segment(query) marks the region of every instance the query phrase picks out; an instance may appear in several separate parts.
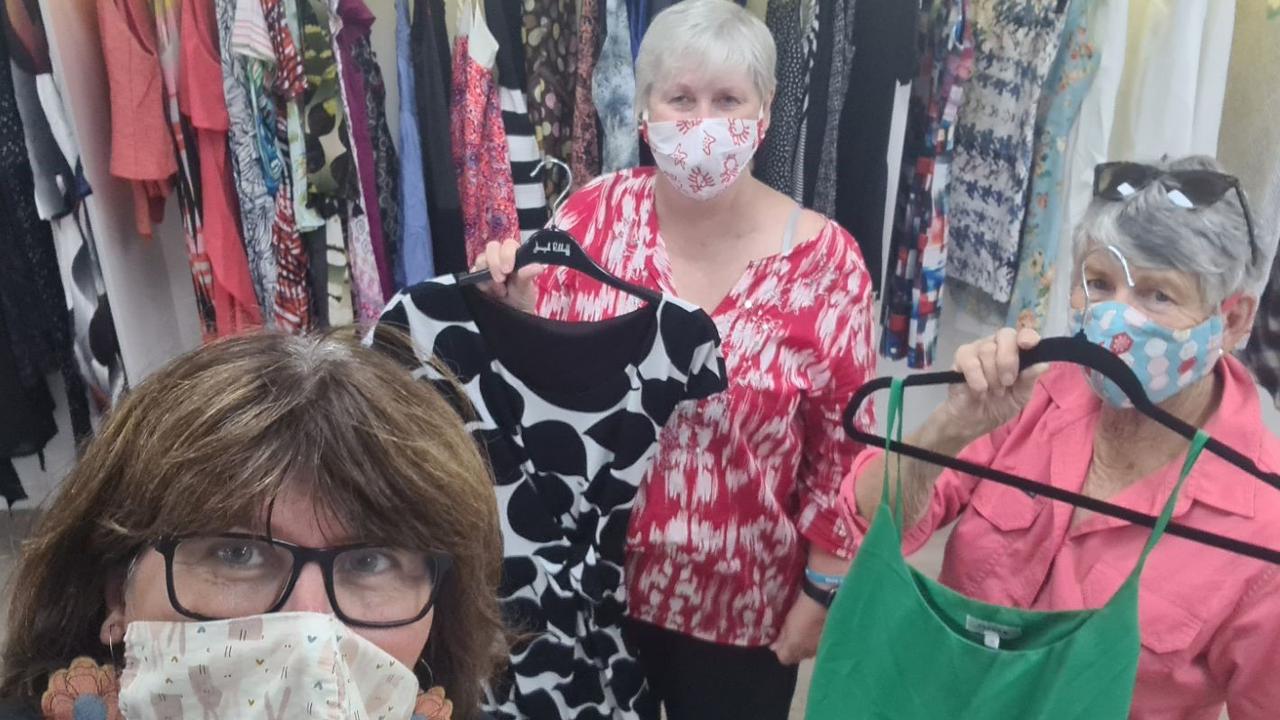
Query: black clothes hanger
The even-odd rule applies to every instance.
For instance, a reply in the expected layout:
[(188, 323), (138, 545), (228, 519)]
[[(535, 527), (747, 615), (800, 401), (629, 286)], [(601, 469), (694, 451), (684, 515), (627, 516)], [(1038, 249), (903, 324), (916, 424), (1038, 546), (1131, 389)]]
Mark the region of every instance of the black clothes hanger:
[[(535, 177), (547, 164), (562, 168), (568, 175), (565, 189), (553, 204), (551, 226), (538, 231), (527, 240), (517, 252), (513, 272), (532, 264), (554, 265), (569, 268), (580, 272), (605, 285), (655, 305), (661, 301), (662, 296), (659, 292), (627, 282), (611, 274), (598, 265), (569, 233), (555, 226), (559, 207), (567, 196), (572, 185), (572, 172), (562, 161), (548, 157), (543, 159), (531, 173)], [(455, 275), (455, 283), (460, 286), (474, 285), (492, 279), (488, 268)]]
[[(1138, 410), (1188, 440), (1195, 436), (1196, 428), (1170, 414), (1150, 401), (1133, 371), (1115, 354), (1078, 336), (1046, 338), (1031, 350), (1022, 352), (1020, 359), (1021, 368), (1048, 362), (1067, 362), (1096, 370), (1116, 383)], [(1147, 527), (1155, 527), (1156, 517), (1093, 498), (905, 443), (890, 440), (888, 447), (896, 453), (1016, 488), (1033, 495), (1040, 495), (1097, 513)], [(1268, 548), (1172, 522), (1166, 532), (1193, 541), (1274, 564), (1280, 564), (1280, 550)], [(853, 439), (872, 447), (884, 447), (887, 438), (857, 429), (854, 421), (863, 402), (874, 392), (889, 388), (893, 378), (881, 377), (868, 382), (858, 389), (846, 407), (843, 418), (844, 430)], [(1280, 475), (1260, 470), (1253, 461), (1215, 438), (1210, 438), (1205, 449), (1274, 488), (1280, 489)], [(956, 370), (912, 375), (904, 378), (904, 386), (948, 385), (964, 382), (964, 375)]]
[[(532, 264), (538, 263), (566, 267), (578, 271), (605, 285), (653, 304), (661, 302), (661, 294), (656, 291), (630, 283), (614, 276), (602, 268), (587, 254), (573, 237), (563, 230), (553, 227), (537, 231), (516, 253), (515, 271)], [(490, 280), (491, 276), (487, 269), (455, 275), (455, 282), (460, 286), (472, 285)]]

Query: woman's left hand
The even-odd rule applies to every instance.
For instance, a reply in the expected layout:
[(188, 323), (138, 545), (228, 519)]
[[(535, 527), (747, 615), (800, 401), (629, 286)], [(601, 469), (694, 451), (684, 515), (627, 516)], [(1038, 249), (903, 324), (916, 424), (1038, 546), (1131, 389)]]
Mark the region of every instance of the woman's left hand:
[(794, 665), (816, 656), (819, 642), (827, 615), (827, 609), (803, 593), (799, 593), (788, 612), (778, 638), (770, 647), (783, 665)]

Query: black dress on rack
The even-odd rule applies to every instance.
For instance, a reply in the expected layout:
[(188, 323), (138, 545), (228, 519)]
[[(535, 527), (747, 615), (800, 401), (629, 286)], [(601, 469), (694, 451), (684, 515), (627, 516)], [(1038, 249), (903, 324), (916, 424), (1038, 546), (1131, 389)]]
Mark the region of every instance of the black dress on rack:
[(464, 272), (469, 266), (470, 259), (466, 257), (461, 202), (452, 154), (451, 125), (452, 62), (443, 0), (415, 0), (411, 33), (413, 53), (412, 58), (416, 96), (428, 211), (432, 234), (433, 255), (436, 271), (443, 273)]
[(24, 496), (8, 458), (39, 452), (54, 432), (46, 375), (61, 371), (66, 387), (73, 429), (77, 437), (87, 436), (91, 430), (87, 391), (73, 359), (72, 330), (50, 225), (39, 217), (35, 202), (35, 188), (22, 120), (16, 98), (6, 32), (0, 34), (0, 85), (0, 492), (11, 502)]

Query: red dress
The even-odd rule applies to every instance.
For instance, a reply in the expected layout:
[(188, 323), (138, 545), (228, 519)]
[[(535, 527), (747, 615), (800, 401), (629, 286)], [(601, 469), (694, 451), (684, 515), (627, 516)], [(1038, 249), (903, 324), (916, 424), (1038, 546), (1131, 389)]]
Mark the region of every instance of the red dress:
[(110, 92), (110, 110), (112, 121), (110, 171), (113, 176), (130, 181), (134, 198), (136, 227), (141, 236), (151, 238), (153, 224), (161, 220), (173, 177), (178, 171), (168, 120), (165, 114), (165, 88), (156, 46), (156, 33), (149, 7), (141, 0), (98, 0), (98, 22)]
[(453, 81), (453, 112), (451, 120), (453, 161), (457, 170), (467, 259), (474, 259), (490, 241), (520, 240), (513, 181), (498, 89), (493, 73), (498, 44), (478, 13), (473, 17), (460, 20), (464, 25), (455, 42)]
[[(631, 617), (708, 641), (744, 646), (771, 644), (796, 593), (810, 543), (840, 556), (849, 557), (854, 546), (837, 504), (840, 481), (861, 447), (845, 437), (840, 415), (854, 390), (874, 374), (873, 314), (870, 279), (854, 238), (830, 220), (816, 237), (798, 241), (790, 252), (753, 261), (712, 315), (721, 336), (730, 384), (726, 392), (681, 407), (661, 432), (657, 457), (638, 496), (629, 531), (627, 573), (629, 613)], [(600, 178), (569, 199), (558, 220), (607, 271), (630, 282), (674, 294), (668, 257), (657, 227), (653, 169), (636, 169)], [(540, 276), (539, 314), (561, 320), (599, 320), (633, 310), (637, 301), (574, 272), (556, 268)], [(868, 404), (861, 425), (874, 427)]]
[(212, 297), (219, 336), (234, 334), (262, 326), (260, 307), (253, 288), (246, 255), (238, 224), (239, 212), (228, 161), (228, 141), (229, 121), (222, 83), (222, 72), (216, 37), (217, 29), (212, 4), (193, 1), (181, 15), (181, 56), (178, 97), (181, 110), (194, 128), (200, 169), (204, 245), (213, 275)]

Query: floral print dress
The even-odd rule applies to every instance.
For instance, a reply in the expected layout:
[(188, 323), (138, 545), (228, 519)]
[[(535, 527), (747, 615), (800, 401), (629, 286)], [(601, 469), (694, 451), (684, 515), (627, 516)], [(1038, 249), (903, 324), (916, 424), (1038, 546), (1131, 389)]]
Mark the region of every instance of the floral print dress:
[(1069, 7), (1063, 44), (1048, 78), (1046, 87), (1052, 98), (1042, 104), (1042, 115), (1037, 132), (1037, 141), (1029, 198), (1022, 235), (1019, 267), (1007, 318), (1008, 325), (1040, 330), (1048, 316), (1051, 292), (1057, 271), (1070, 273), (1072, 268), (1056, 268), (1058, 248), (1063, 241), (1066, 190), (1068, 137), (1080, 111), (1081, 106), (1092, 85), (1101, 61), (1100, 49), (1096, 47), (1088, 26), (1088, 3), (1077, 0)]
[(461, 19), (459, 32), (455, 45), (453, 84), (452, 146), (461, 199), (467, 257), (475, 258), (490, 241), (518, 240), (520, 235), (514, 195), (514, 187), (498, 89), (493, 72), (498, 46), (477, 7), (472, 14)]

